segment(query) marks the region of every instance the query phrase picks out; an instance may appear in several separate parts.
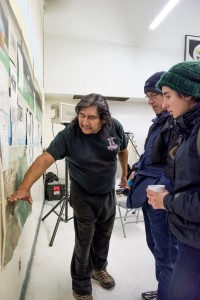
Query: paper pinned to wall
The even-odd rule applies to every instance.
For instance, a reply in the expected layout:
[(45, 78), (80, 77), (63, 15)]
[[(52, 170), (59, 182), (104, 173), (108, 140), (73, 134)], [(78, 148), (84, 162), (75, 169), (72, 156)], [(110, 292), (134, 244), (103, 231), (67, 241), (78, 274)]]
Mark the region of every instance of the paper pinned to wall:
[(10, 63), (10, 94), (11, 112), (11, 122), (12, 126), (11, 133), (11, 143), (12, 145), (16, 145), (17, 143), (17, 117), (18, 113), (17, 96), (17, 71), (15, 66), (11, 61)]
[(11, 203), (7, 201), (7, 197), (14, 192), (21, 182), (26, 172), (28, 167), (27, 162), (27, 148), (22, 146), (18, 146), (16, 147), (9, 147), (8, 155), (9, 165), (8, 169), (3, 173), (3, 183), (4, 195), (3, 197), (5, 205), (3, 209), (3, 212), (5, 216), (5, 230), (6, 234), (4, 240), (5, 244), (3, 248), (4, 249), (2, 259), (2, 266), (5, 267), (9, 263), (13, 256), (14, 251), (18, 243), (24, 225), (27, 219), (31, 212), (32, 207), (27, 201), (21, 200)]
[(9, 80), (9, 76), (7, 71), (4, 65), (0, 59), (0, 75), (1, 73), (0, 82), (0, 106), (1, 110), (2, 110), (8, 114), (9, 114), (10, 108), (9, 90), (9, 84), (8, 86)]
[(9, 124), (9, 117), (5, 112), (1, 111), (0, 112), (0, 118), (1, 122), (0, 131), (0, 150), (1, 154), (2, 164), (3, 171), (7, 170), (8, 166), (8, 158), (9, 140), (9, 132), (8, 128)]
[(6, 229), (5, 212), (5, 201), (4, 190), (3, 173), (2, 162), (0, 157), (0, 266), (2, 266), (4, 260), (5, 248)]

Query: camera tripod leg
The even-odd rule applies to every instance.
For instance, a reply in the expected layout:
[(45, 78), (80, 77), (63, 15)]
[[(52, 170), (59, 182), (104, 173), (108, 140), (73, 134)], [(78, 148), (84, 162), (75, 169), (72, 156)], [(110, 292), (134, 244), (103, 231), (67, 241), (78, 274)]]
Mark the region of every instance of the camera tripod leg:
[(54, 212), (54, 211), (64, 199), (63, 197), (49, 212), (42, 218), (42, 222), (43, 221), (53, 212)]
[[(67, 157), (65, 157), (65, 196), (49, 211), (42, 219), (42, 221), (51, 214), (52, 211), (58, 215), (58, 218), (53, 232), (52, 237), (50, 241), (49, 246), (52, 246), (54, 241), (55, 237), (60, 221), (68, 222), (70, 220), (74, 217), (68, 218), (68, 198), (69, 200), (68, 193), (68, 164)], [(53, 210), (55, 210), (55, 208), (62, 202), (63, 202), (61, 208), (60, 213), (58, 214)], [(65, 208), (65, 219), (62, 218), (64, 210)], [(63, 125), (68, 126), (68, 123), (63, 123)]]
[[(58, 218), (53, 232), (52, 237), (50, 241), (49, 246), (52, 246), (54, 241), (55, 237), (59, 224), (62, 219), (63, 212), (66, 204), (67, 198), (65, 197), (62, 199), (61, 199), (63, 202), (60, 212), (58, 216)], [(60, 200), (59, 204), (61, 202)]]

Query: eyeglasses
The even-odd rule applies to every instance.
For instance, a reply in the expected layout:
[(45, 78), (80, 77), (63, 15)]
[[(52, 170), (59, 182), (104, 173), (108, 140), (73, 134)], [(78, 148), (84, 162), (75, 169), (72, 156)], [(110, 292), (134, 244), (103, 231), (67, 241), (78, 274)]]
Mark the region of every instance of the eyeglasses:
[(146, 95), (145, 98), (147, 100), (154, 100), (158, 94), (159, 93), (151, 93), (153, 94)]

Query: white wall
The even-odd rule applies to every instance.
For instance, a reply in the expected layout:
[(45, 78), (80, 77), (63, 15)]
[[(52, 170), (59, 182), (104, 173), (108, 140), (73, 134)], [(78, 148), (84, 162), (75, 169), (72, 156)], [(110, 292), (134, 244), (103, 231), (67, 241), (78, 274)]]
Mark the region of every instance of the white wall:
[(126, 132), (131, 132), (134, 134), (134, 138), (139, 154), (142, 154), (144, 149), (144, 143), (148, 130), (148, 129), (151, 124), (151, 119), (156, 116), (155, 115), (153, 111), (149, 105), (145, 101), (143, 102), (121, 102), (110, 101), (109, 104), (111, 110), (112, 116), (118, 119), (122, 124)]
[(108, 96), (126, 96), (136, 98), (143, 98), (143, 86), (146, 79), (155, 72), (168, 69), (173, 64), (183, 60), (184, 37), (179, 37), (180, 50), (177, 46), (175, 50), (169, 41), (169, 47), (162, 48), (162, 37), (160, 40), (160, 47), (154, 49), (129, 47), (106, 44), (102, 44), (61, 39), (50, 37), (45, 37), (44, 50), (45, 94), (87, 94), (91, 92), (99, 93)]

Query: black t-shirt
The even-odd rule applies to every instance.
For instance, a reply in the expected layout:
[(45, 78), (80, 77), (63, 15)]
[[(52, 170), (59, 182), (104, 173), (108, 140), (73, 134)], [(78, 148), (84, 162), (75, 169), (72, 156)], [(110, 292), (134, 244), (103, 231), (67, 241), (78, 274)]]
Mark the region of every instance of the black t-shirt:
[(109, 133), (106, 137), (103, 135), (101, 130), (95, 134), (84, 134), (78, 125), (71, 123), (64, 129), (58, 133), (58, 134), (46, 150), (55, 160), (62, 159), (67, 156), (68, 162), (70, 179), (78, 184), (89, 193), (94, 194), (103, 194), (113, 190), (115, 183), (115, 177), (117, 165), (117, 154), (122, 150), (127, 149), (127, 139), (122, 126), (116, 119), (112, 118), (112, 126), (109, 131)]

